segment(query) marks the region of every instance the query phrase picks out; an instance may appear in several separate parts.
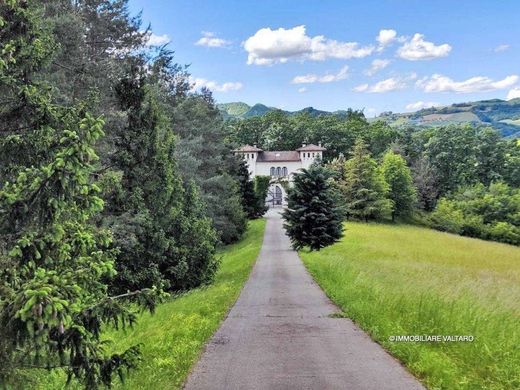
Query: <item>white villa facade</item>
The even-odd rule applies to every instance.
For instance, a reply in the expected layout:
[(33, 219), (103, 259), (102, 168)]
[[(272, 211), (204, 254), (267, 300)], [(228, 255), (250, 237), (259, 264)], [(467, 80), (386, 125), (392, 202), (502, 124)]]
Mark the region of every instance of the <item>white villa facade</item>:
[(309, 168), (312, 163), (317, 159), (322, 159), (323, 152), (327, 150), (320, 145), (304, 145), (294, 151), (265, 151), (255, 146), (246, 145), (234, 151), (238, 155), (242, 156), (247, 163), (250, 175), (253, 179), (256, 176), (271, 176), (271, 182), (266, 202), (270, 207), (283, 205), (286, 197), (286, 192), (284, 188), (284, 183), (290, 185), (293, 174), (302, 168)]

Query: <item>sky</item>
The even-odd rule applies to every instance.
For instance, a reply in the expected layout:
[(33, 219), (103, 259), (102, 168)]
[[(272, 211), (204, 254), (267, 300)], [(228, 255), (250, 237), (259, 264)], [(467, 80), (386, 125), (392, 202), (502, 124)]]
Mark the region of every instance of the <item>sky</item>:
[(399, 1), (273, 0), (252, 1), (222, 0), (217, 1), (177, 0), (130, 0), (131, 14), (142, 12), (143, 25), (151, 25), (150, 45), (169, 42), (178, 63), (188, 64), (196, 88), (205, 86), (212, 90), (218, 103), (242, 101), (251, 105), (259, 103), (287, 110), (297, 110), (308, 107), (331, 111), (350, 108), (362, 109), (369, 118), (384, 111), (405, 112), (427, 107), (494, 98), (505, 99), (520, 97), (520, 0)]

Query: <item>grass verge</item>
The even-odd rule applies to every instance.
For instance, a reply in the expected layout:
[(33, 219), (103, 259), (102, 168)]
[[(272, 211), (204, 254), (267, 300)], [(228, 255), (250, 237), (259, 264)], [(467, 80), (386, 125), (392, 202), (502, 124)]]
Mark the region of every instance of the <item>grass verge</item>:
[[(227, 246), (221, 251), (222, 261), (214, 281), (211, 285), (191, 291), (179, 297), (158, 306), (154, 316), (147, 313), (142, 314), (133, 328), (125, 331), (106, 331), (105, 338), (112, 341), (111, 350), (122, 351), (133, 345), (140, 344), (143, 360), (138, 370), (132, 372), (127, 377), (124, 384), (116, 383), (113, 388), (136, 389), (177, 389), (182, 386), (192, 366), (199, 356), (205, 343), (217, 329), (231, 307), (237, 299), (259, 253), (262, 244), (265, 225), (265, 219), (252, 220), (243, 239), (238, 243)], [(64, 388), (64, 375), (60, 372), (53, 372), (40, 377), (39, 384), (31, 388), (44, 389), (55, 389)]]
[[(300, 251), (300, 255), (307, 268), (326, 293), (345, 313), (402, 362), (431, 389), (515, 389), (520, 387), (520, 248), (503, 244), (462, 237), (408, 225), (347, 223), (344, 237), (341, 242), (317, 252)], [(398, 335), (474, 335), (474, 342), (390, 342), (389, 337)]]

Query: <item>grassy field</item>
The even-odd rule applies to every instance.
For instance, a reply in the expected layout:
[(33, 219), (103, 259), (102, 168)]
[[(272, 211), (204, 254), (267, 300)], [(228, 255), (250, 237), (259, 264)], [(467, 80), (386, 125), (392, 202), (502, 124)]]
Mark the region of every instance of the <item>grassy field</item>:
[[(176, 389), (181, 387), (191, 367), (198, 357), (205, 343), (217, 329), (227, 313), (238, 297), (242, 287), (247, 279), (261, 247), (266, 220), (261, 219), (250, 222), (250, 226), (245, 236), (239, 243), (228, 246), (221, 252), (222, 262), (214, 282), (209, 286), (192, 291), (159, 306), (154, 315), (144, 314), (139, 318), (137, 325), (125, 332), (106, 332), (105, 337), (114, 343), (109, 348), (114, 351), (121, 351), (133, 345), (142, 344), (143, 361), (140, 369), (130, 374), (123, 385), (117, 383), (113, 388), (136, 389)], [(61, 372), (42, 375), (40, 383), (30, 387), (37, 389), (63, 389), (64, 377)]]
[[(520, 248), (512, 246), (457, 236), (407, 225), (347, 223), (344, 240), (319, 252), (301, 252), (301, 257), (314, 278), (345, 313), (402, 362), (431, 389), (520, 389)], [(388, 338), (397, 335), (470, 335), (475, 337), (473, 342), (392, 342)]]

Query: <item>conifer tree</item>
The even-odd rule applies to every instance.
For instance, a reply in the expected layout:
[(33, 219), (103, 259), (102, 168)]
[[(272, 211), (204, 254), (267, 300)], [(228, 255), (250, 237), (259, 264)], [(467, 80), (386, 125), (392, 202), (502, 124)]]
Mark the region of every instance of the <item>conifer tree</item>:
[(169, 290), (181, 290), (195, 287), (210, 280), (216, 269), (215, 249), (216, 236), (210, 220), (206, 216), (206, 206), (199, 197), (199, 191), (194, 182), (183, 183), (176, 160), (176, 141), (166, 104), (160, 99), (161, 89), (154, 81), (155, 72), (160, 70), (155, 68), (150, 75), (144, 66), (135, 66), (128, 78), (123, 79), (117, 89), (121, 107), (128, 113), (127, 126), (118, 134), (117, 149), (112, 158), (113, 168), (122, 171), (120, 195), (109, 198), (109, 208), (105, 220), (114, 231), (117, 245), (121, 248), (117, 263), (119, 273), (113, 285), (114, 291), (119, 292), (142, 287), (162, 286)]
[(302, 168), (301, 173), (295, 174), (293, 184), (288, 191), (288, 206), (282, 215), (285, 221), (284, 226), (291, 240), (293, 248), (297, 250), (307, 246), (312, 250), (319, 250), (339, 240), (342, 236), (342, 212), (338, 204), (338, 195), (335, 191), (327, 171), (322, 166), (314, 165), (307, 170)]
[(218, 268), (219, 262), (215, 254), (215, 248), (218, 241), (217, 233), (213, 227), (211, 219), (206, 216), (206, 208), (196, 185), (193, 181), (187, 181), (183, 187), (183, 204), (179, 214), (172, 216), (171, 223), (167, 232), (170, 236), (175, 238), (175, 246), (172, 253), (162, 264), (160, 268), (162, 274), (176, 290), (187, 290), (210, 282)]
[(355, 144), (352, 156), (345, 164), (344, 177), (340, 184), (346, 206), (346, 211), (347, 217), (365, 220), (383, 218), (390, 214), (391, 210), (392, 204), (386, 197), (388, 193), (388, 186), (377, 167), (376, 162), (371, 158), (366, 145), (362, 139), (358, 139)]
[(138, 347), (132, 347), (120, 354), (110, 355), (104, 351), (99, 331), (107, 324), (124, 325), (135, 321), (135, 315), (121, 301), (136, 300), (152, 309), (155, 301), (153, 291), (135, 291), (116, 296), (107, 296), (107, 280), (114, 276), (114, 257), (117, 251), (112, 247), (110, 232), (95, 225), (94, 218), (103, 210), (103, 201), (93, 174), (93, 167), (97, 157), (92, 145), (103, 135), (103, 120), (86, 113), (83, 105), (64, 107), (53, 102), (50, 88), (34, 76), (51, 58), (55, 46), (31, 2), (12, 0), (0, 3), (0, 89), (10, 102), (0, 110), (1, 135), (0, 142), (0, 165), (2, 169), (0, 188), (0, 387), (17, 386), (15, 370), (35, 368), (64, 368), (70, 378), (75, 377), (89, 389), (101, 384), (110, 385), (114, 374), (123, 375), (125, 369), (135, 367), (138, 360)]
[(406, 161), (399, 154), (389, 151), (384, 155), (381, 167), (382, 173), (389, 187), (388, 198), (393, 202), (392, 215), (392, 221), (397, 217), (404, 216), (408, 216), (413, 212), (413, 208), (416, 201), (416, 192), (410, 170), (406, 164)]

